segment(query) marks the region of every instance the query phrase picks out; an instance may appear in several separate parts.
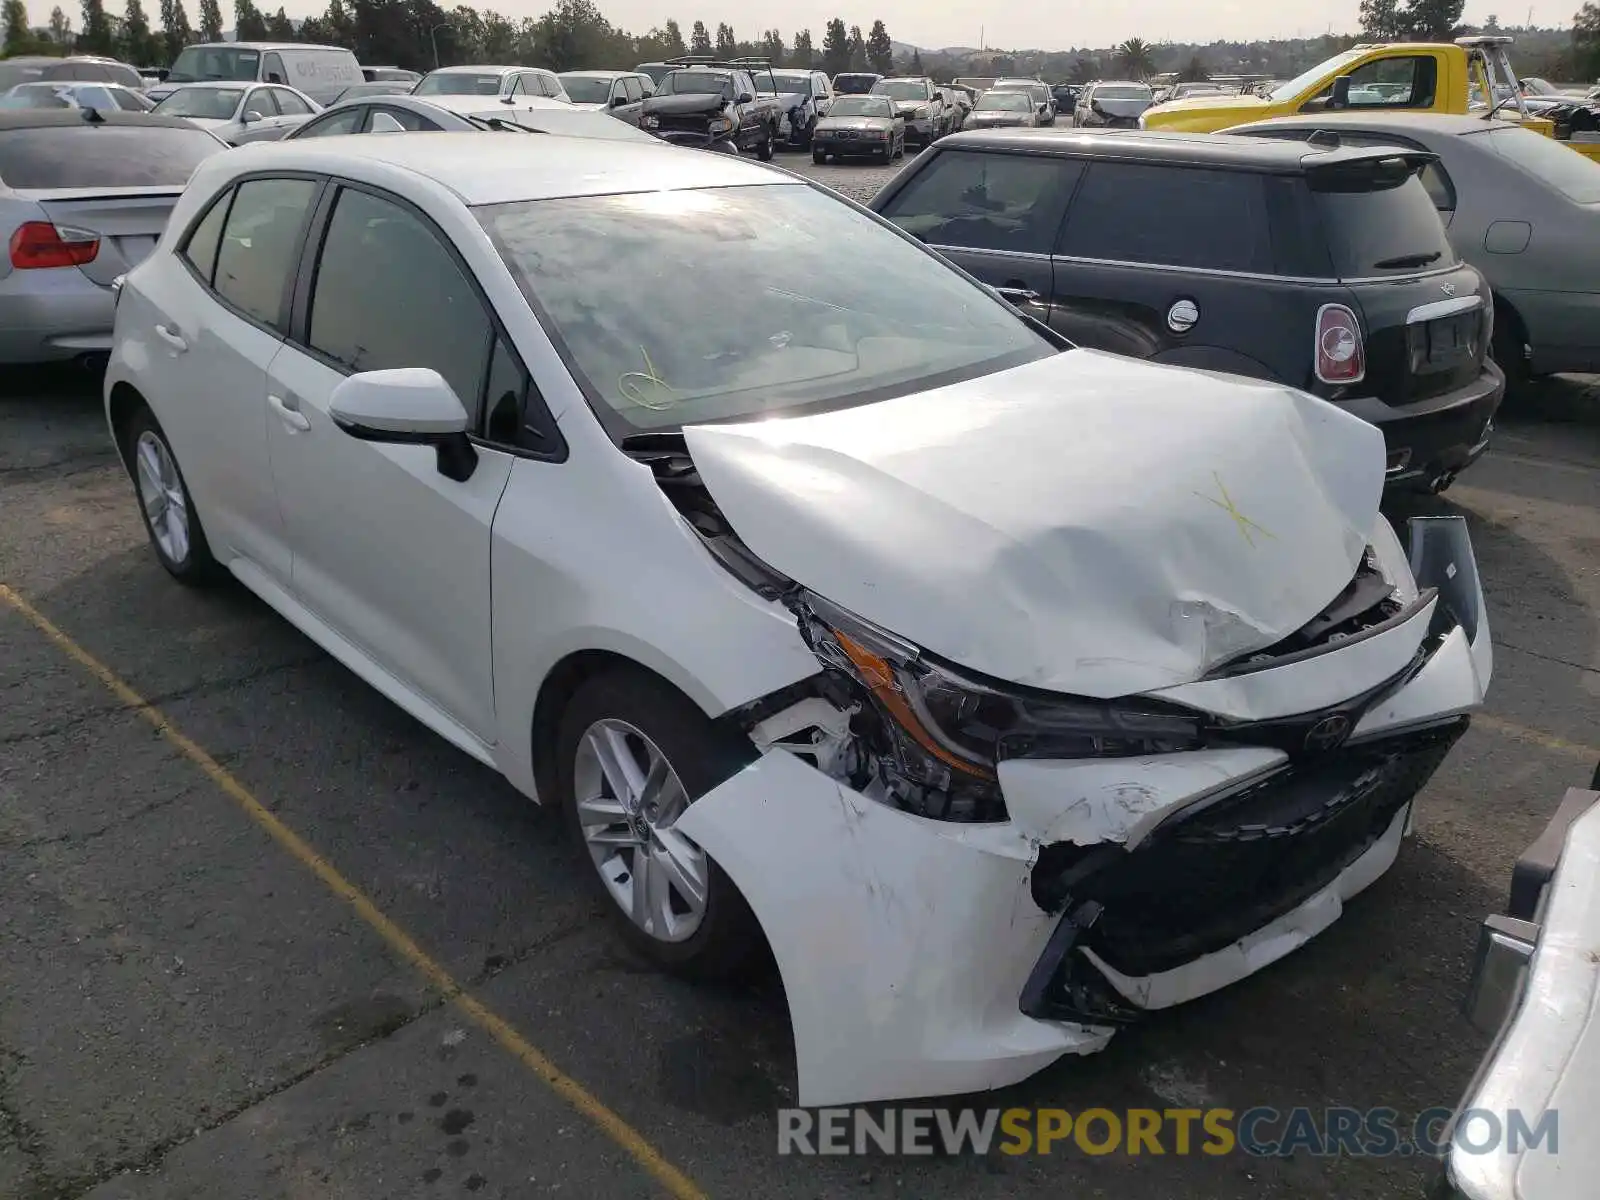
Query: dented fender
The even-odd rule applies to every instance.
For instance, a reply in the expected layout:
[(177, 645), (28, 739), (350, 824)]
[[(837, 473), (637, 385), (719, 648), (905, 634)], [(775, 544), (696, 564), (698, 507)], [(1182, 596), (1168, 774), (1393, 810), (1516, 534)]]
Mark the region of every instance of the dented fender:
[(1098, 1051), (1111, 1031), (1024, 1017), (1018, 1007), (1020, 994), (1058, 919), (1037, 907), (1028, 886), (1036, 845), (1009, 824), (957, 824), (926, 819), (877, 803), (829, 778), (783, 750), (774, 749), (694, 803), (677, 824), (715, 859), (752, 906), (777, 961), (790, 1008), (799, 1078), (798, 1104), (816, 1106), (965, 1093), (1006, 1086), (1026, 1078), (1064, 1054)]

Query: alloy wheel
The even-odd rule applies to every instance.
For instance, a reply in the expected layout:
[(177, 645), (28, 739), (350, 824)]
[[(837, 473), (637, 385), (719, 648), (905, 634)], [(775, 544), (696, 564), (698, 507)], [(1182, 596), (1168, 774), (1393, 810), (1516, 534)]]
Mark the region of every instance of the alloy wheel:
[(135, 461), (138, 492), (151, 534), (164, 556), (174, 565), (184, 564), (189, 557), (191, 541), (189, 501), (172, 454), (162, 438), (148, 428), (140, 434), (135, 445)]
[(710, 870), (704, 851), (674, 827), (690, 801), (679, 776), (655, 742), (633, 725), (608, 717), (592, 723), (579, 740), (574, 761), (573, 780), (578, 818), (584, 842), (609, 894), (636, 927), (655, 940), (681, 943), (694, 935), (705, 918)]

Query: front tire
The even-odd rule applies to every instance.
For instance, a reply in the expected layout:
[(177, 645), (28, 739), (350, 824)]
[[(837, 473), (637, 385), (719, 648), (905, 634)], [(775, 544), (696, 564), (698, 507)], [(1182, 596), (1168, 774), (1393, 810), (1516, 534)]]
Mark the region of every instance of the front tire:
[(625, 939), (640, 953), (668, 971), (706, 980), (744, 975), (761, 960), (762, 934), (749, 905), (719, 866), (690, 839), (676, 831), (676, 822), (688, 806), (743, 767), (749, 745), (715, 725), (693, 702), (660, 679), (637, 668), (616, 668), (593, 676), (578, 687), (560, 721), (556, 741), (560, 794), (571, 832), (594, 868), (593, 877)]
[(224, 574), (211, 552), (203, 527), (174, 454), (162, 428), (149, 408), (141, 406), (128, 422), (123, 434), (123, 452), (134, 484), (142, 518), (150, 543), (163, 567), (178, 581), (195, 586), (213, 583)]
[(772, 127), (767, 127), (762, 140), (759, 144), (757, 150), (758, 159), (763, 162), (767, 162), (774, 158), (776, 138), (776, 133)]
[(819, 150), (813, 150), (812, 154), (813, 162), (817, 165), (822, 165), (826, 164), (828, 155), (824, 152)]

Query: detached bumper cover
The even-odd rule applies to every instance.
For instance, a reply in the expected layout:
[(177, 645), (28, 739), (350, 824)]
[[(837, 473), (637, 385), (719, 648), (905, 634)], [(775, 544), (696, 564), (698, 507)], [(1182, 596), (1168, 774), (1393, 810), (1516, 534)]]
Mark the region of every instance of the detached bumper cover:
[[(738, 885), (764, 928), (783, 977), (795, 1037), (801, 1105), (814, 1106), (964, 1093), (1011, 1085), (1067, 1054), (1093, 1052), (1139, 1012), (1189, 1000), (1241, 979), (1301, 945), (1338, 917), (1344, 903), (1392, 865), (1409, 818), (1411, 799), (1482, 699), (1491, 669), (1489, 639), (1475, 564), (1460, 517), (1415, 522), (1411, 548), (1422, 594), (1401, 642), (1379, 642), (1375, 662), (1347, 647), (1193, 687), (1222, 687), (1211, 700), (1279, 733), (1295, 694), (1361, 695), (1364, 708), (1347, 721), (1350, 744), (1311, 758), (1275, 745), (1242, 745), (1160, 756), (1062, 761), (1008, 760), (999, 769), (1009, 818), (989, 825), (928, 820), (870, 799), (777, 748), (698, 800), (678, 823)], [(1100, 880), (1099, 913), (1084, 911), (1075, 878)], [(1210, 906), (1182, 891), (1215, 888)], [(1255, 896), (1236, 883), (1248, 871)]]
[(1572, 789), (1542, 837), (1517, 862), (1508, 914), (1486, 920), (1471, 992), (1477, 1019), (1487, 1017), (1496, 995), (1507, 1004), (1498, 1036), (1457, 1112), (1458, 1122), (1474, 1111), (1494, 1112), (1503, 1125), (1516, 1112), (1528, 1130), (1537, 1128), (1545, 1114), (1556, 1114), (1559, 1142), (1514, 1146), (1505, 1138), (1475, 1154), (1470, 1147), (1486, 1146), (1482, 1131), (1468, 1127), (1447, 1154), (1446, 1176), (1454, 1196), (1483, 1200), (1588, 1200), (1600, 1175), (1600, 1146), (1591, 1135), (1600, 1119), (1600, 793)]

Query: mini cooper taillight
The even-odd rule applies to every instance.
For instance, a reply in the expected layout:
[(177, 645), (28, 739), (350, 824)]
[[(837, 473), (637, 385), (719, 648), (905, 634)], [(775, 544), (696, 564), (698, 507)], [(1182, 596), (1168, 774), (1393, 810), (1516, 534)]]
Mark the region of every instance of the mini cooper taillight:
[(1358, 318), (1349, 307), (1338, 304), (1325, 304), (1318, 310), (1316, 326), (1315, 357), (1315, 373), (1318, 380), (1328, 384), (1341, 385), (1359, 382), (1364, 376), (1364, 343)]

